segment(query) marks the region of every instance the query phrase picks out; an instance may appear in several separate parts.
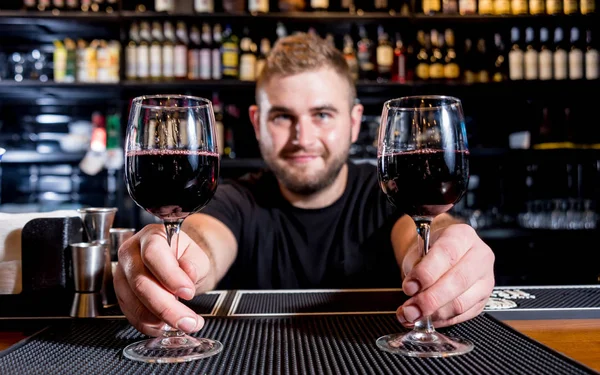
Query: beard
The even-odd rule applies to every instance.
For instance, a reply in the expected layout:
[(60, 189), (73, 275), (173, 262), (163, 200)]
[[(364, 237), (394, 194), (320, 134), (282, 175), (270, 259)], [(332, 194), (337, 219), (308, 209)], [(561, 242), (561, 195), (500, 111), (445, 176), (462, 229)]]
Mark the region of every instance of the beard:
[(268, 167), (274, 174), (280, 183), (292, 193), (304, 196), (312, 195), (330, 186), (334, 182), (348, 158), (349, 144), (340, 145), (337, 149), (335, 154), (328, 153), (320, 155), (325, 162), (325, 167), (314, 174), (309, 166), (291, 168), (279, 160), (286, 155), (297, 153), (305, 150), (301, 147), (289, 148), (285, 149), (278, 155), (274, 155), (272, 151), (261, 142), (259, 142), (260, 151), (265, 162)]

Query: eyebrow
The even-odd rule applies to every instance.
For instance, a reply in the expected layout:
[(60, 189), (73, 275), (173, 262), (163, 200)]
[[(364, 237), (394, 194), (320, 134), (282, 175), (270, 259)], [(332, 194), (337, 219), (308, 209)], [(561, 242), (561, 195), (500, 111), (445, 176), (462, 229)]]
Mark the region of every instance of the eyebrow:
[[(339, 113), (338, 109), (334, 106), (329, 104), (319, 106), (310, 108), (310, 112), (329, 111), (336, 113)], [(293, 113), (294, 111), (287, 107), (283, 106), (274, 106), (269, 109), (269, 113)]]

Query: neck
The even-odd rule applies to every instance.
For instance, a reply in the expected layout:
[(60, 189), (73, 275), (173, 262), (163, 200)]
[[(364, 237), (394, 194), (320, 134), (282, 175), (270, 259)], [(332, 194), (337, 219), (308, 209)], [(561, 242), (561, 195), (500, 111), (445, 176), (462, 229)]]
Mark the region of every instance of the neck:
[(334, 182), (327, 187), (310, 195), (302, 195), (291, 192), (280, 183), (279, 184), (281, 192), (285, 199), (291, 203), (295, 207), (305, 209), (317, 209), (326, 207), (332, 204), (342, 196), (346, 187), (348, 172), (348, 165), (344, 164)]

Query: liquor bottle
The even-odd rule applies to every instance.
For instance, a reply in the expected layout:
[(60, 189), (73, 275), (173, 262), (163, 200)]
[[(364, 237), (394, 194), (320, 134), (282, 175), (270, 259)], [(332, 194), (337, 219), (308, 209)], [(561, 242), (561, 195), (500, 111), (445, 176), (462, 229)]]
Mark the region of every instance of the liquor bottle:
[(555, 80), (564, 80), (568, 78), (568, 53), (565, 47), (565, 42), (562, 28), (559, 27), (555, 29), (554, 40), (555, 50), (553, 54), (553, 76)]
[(511, 3), (511, 11), (513, 15), (524, 15), (528, 13), (528, 1), (526, 0), (512, 0)]
[(580, 46), (580, 39), (579, 30), (576, 26), (571, 29), (571, 35), (570, 39), (571, 47), (569, 53), (569, 79), (576, 80), (583, 79), (584, 74), (583, 65), (583, 52)]
[(162, 54), (163, 79), (168, 80), (173, 80), (175, 76), (175, 50), (176, 38), (175, 31), (171, 22), (168, 21), (163, 24), (164, 40)]
[(187, 79), (188, 75), (188, 42), (189, 44), (187, 27), (184, 22), (177, 22), (176, 37), (177, 37), (174, 52), (174, 72), (175, 78), (179, 80), (183, 80)]
[(27, 11), (32, 11), (37, 10), (37, 1), (35, 0), (23, 0), (23, 9)]
[(282, 12), (288, 12), (301, 11), (305, 10), (306, 5), (305, 0), (279, 0), (278, 3), (279, 10)]
[(329, 7), (329, 0), (310, 0), (311, 8), (315, 11), (327, 11)]
[[(256, 66), (256, 71), (255, 76), (257, 79), (259, 78), (266, 63), (266, 61), (270, 52), (271, 46), (270, 42), (268, 38), (263, 38), (261, 41), (260, 46), (259, 55), (257, 59)], [(355, 64), (356, 66), (356, 61)]]
[(200, 54), (202, 42), (201, 37), (200, 31), (196, 25), (193, 25), (190, 29), (189, 39), (188, 58), (188, 80), (197, 80), (201, 78), (200, 73)]
[(544, 14), (545, 12), (545, 7), (544, 0), (529, 0), (529, 10), (531, 15), (537, 15)]
[(578, 4), (578, 0), (564, 0), (563, 10), (564, 14), (569, 15), (577, 14), (579, 10)]
[(92, 0), (92, 2), (90, 8), (92, 11), (93, 12), (105, 12), (106, 6), (106, 1), (104, 0)]
[(472, 15), (477, 13), (477, 0), (459, 0), (459, 13), (462, 15)]
[(229, 25), (227, 25), (223, 34), (223, 41), (221, 49), (222, 51), (222, 75), (224, 79), (237, 79), (239, 76), (239, 38), (234, 33)]
[(586, 35), (586, 42), (585, 65), (585, 78), (588, 80), (595, 80), (599, 78), (599, 68), (600, 70), (599, 61), (599, 53), (597, 49), (593, 46), (592, 39), (592, 34), (591, 30), (587, 30)]
[(40, 0), (38, 1), (37, 10), (40, 11), (50, 11), (52, 6), (51, 1), (52, 0)]
[(551, 51), (551, 47), (548, 40), (549, 38), (548, 29), (544, 27), (540, 29), (540, 43), (541, 43), (539, 55), (539, 80), (551, 80), (553, 76), (553, 69), (552, 64), (553, 58), (553, 54)]
[[(118, 10), (118, 0), (106, 0), (107, 2), (105, 10), (106, 13), (113, 13)], [(67, 0), (67, 7), (69, 7), (69, 4), (70, 0)]]
[(365, 27), (361, 25), (359, 28), (359, 35), (360, 39), (357, 44), (357, 56), (359, 67), (359, 75), (361, 79), (371, 80), (375, 80), (376, 75), (373, 52), (373, 43), (368, 37)]
[[(211, 27), (207, 22), (202, 25), (202, 32), (200, 49), (199, 54), (199, 78), (203, 80), (210, 80), (212, 76), (212, 44)], [(220, 55), (219, 58), (220, 61)]]
[(213, 33), (212, 56), (211, 60), (212, 62), (212, 70), (211, 68), (212, 79), (216, 80), (220, 80), (222, 77), (222, 58), (221, 54), (222, 40), (222, 28), (220, 24), (215, 24), (213, 28)]
[(80, 8), (82, 12), (86, 12), (91, 11), (92, 0), (81, 0), (80, 3)]
[(407, 80), (406, 67), (407, 63), (406, 58), (406, 49), (404, 46), (400, 33), (396, 33), (395, 39), (394, 58), (394, 62), (392, 70), (392, 81), (396, 82), (405, 83)]
[(441, 5), (441, 0), (426, 0), (422, 2), (423, 12), (424, 14), (428, 15), (432, 15), (436, 14), (441, 13), (442, 8)]
[(550, 15), (555, 15), (563, 13), (563, 11), (562, 0), (546, 0), (546, 13)]
[(524, 80), (524, 53), (520, 45), (520, 30), (516, 27), (511, 28), (511, 40), (512, 46), (508, 56), (509, 60), (509, 76), (510, 80)]
[(460, 79), (460, 68), (457, 59), (457, 55), (455, 49), (455, 40), (454, 33), (452, 29), (445, 29), (445, 40), (446, 50), (444, 54), (444, 77), (448, 80), (452, 81)]
[(137, 47), (137, 56), (136, 60), (137, 64), (137, 75), (138, 79), (145, 80), (149, 78), (150, 59), (149, 54), (149, 47), (151, 40), (151, 35), (150, 26), (148, 22), (144, 21), (140, 25), (140, 31), (139, 35), (140, 41)]
[(443, 37), (439, 34), (437, 30), (433, 29), (430, 34), (431, 42), (432, 49), (429, 57), (430, 59), (429, 78), (433, 80), (440, 80), (444, 78), (444, 64), (442, 52)]
[(215, 125), (217, 136), (217, 146), (219, 151), (219, 155), (223, 156), (225, 147), (225, 140), (223, 118), (223, 107), (219, 99), (218, 93), (214, 92), (212, 96), (212, 101), (213, 109), (215, 120)]
[(595, 1), (596, 0), (581, 0), (580, 2), (580, 6), (581, 14), (591, 14), (596, 12)]
[(388, 4), (388, 0), (374, 0), (374, 5), (375, 11), (380, 12), (387, 12), (389, 7)]
[(236, 14), (243, 13), (245, 10), (245, 0), (222, 0), (222, 4), (223, 10), (227, 13), (238, 13)]
[(394, 54), (392, 46), (387, 33), (385, 33), (383, 27), (379, 25), (378, 30), (378, 45), (376, 51), (377, 73), (378, 73), (377, 80), (383, 82), (391, 80), (392, 75), (392, 71), (391, 71), (394, 59)]
[(252, 40), (249, 36), (249, 32), (248, 28), (244, 28), (243, 32), (243, 36), (240, 42), (240, 54), (239, 61), (240, 59), (239, 75), (239, 79), (243, 81), (254, 81), (256, 77), (255, 78), (256, 68), (256, 60), (257, 60), (255, 52), (252, 51)]
[(51, 9), (54, 14), (58, 14), (66, 10), (66, 7), (65, 0), (52, 0), (52, 5)]
[(494, 14), (499, 15), (507, 15), (511, 14), (511, 0), (494, 0)]
[(464, 60), (463, 66), (464, 72), (464, 81), (467, 83), (473, 83), (477, 81), (476, 71), (477, 69), (475, 65), (476, 61), (476, 53), (473, 47), (471, 39), (467, 38), (465, 39)]
[(430, 50), (430, 44), (429, 35), (426, 35), (421, 29), (417, 33), (417, 39), (420, 45), (419, 47), (419, 51), (416, 57), (417, 60), (415, 72), (417, 79), (422, 80), (428, 80), (430, 76), (430, 57), (427, 50)]
[(214, 0), (195, 0), (194, 3), (194, 9), (196, 13), (213, 13), (214, 11)]
[(526, 41), (525, 39), (526, 46), (524, 56), (525, 69), (524, 74), (524, 78), (527, 80), (537, 80), (539, 77), (539, 71), (538, 67), (539, 61), (538, 52), (535, 46), (534, 39), (534, 32), (533, 28), (529, 27), (526, 30)]
[(250, 13), (268, 13), (269, 11), (269, 0), (248, 0), (248, 9)]
[(451, 15), (452, 14), (457, 14), (458, 12), (458, 0), (443, 0), (442, 3), (442, 13), (445, 14)]
[(348, 64), (351, 75), (354, 81), (357, 81), (359, 77), (359, 69), (357, 56), (354, 47), (354, 43), (351, 36), (348, 34), (344, 35), (343, 49), (342, 51), (347, 64)]
[(489, 68), (487, 51), (485, 39), (480, 38), (477, 43), (477, 57), (475, 67), (476, 65), (476, 82), (487, 83), (490, 79)]
[(479, 9), (479, 14), (484, 15), (490, 15), (494, 14), (494, 1), (492, 0), (479, 0), (479, 4), (478, 11)]
[(287, 36), (287, 30), (285, 26), (282, 22), (278, 22), (276, 27), (276, 31), (277, 39), (283, 38), (283, 37)]
[(162, 12), (173, 13), (175, 9), (175, 0), (155, 0), (155, 11), (158, 12)]
[(162, 54), (163, 36), (162, 27), (160, 23), (156, 21), (152, 23), (152, 41), (150, 45), (149, 53), (150, 67), (150, 78), (154, 81), (158, 81), (163, 78), (162, 73)]
[(508, 76), (508, 71), (507, 66), (505, 46), (499, 33), (494, 34), (495, 53), (496, 55), (494, 62), (492, 80), (495, 82), (501, 82), (507, 80)]

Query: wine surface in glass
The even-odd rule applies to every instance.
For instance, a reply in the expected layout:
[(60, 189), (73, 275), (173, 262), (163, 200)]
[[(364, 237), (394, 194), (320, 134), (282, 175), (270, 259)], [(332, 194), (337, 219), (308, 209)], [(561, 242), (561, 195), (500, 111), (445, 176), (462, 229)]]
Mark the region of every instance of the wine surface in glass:
[(378, 170), (381, 187), (392, 204), (403, 212), (411, 216), (434, 217), (451, 209), (461, 198), (467, 187), (469, 175), (468, 163), (469, 153), (465, 150), (421, 149), (380, 155), (378, 159), (379, 166)]
[(217, 154), (205, 151), (189, 150), (162, 150), (153, 150), (131, 151), (127, 153), (127, 176), (129, 193), (136, 203), (154, 215), (164, 220), (170, 220), (183, 219), (190, 214), (196, 212), (202, 208), (211, 200), (217, 187), (219, 166), (219, 158)]

